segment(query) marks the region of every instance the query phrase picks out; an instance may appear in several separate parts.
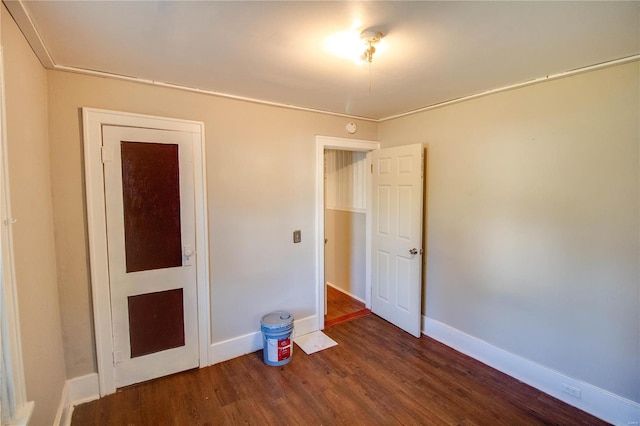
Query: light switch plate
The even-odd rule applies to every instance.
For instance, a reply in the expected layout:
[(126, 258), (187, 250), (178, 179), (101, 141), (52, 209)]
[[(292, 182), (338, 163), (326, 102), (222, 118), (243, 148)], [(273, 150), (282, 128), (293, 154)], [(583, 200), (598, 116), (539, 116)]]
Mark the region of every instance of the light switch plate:
[(295, 230), (293, 233), (293, 242), (296, 243), (300, 243), (301, 241), (301, 231), (299, 230)]

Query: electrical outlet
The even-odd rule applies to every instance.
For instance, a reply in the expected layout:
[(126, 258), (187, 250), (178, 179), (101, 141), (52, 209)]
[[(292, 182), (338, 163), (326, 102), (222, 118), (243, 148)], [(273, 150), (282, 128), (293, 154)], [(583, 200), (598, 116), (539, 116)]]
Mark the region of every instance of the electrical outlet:
[(581, 391), (580, 389), (563, 383), (562, 386), (562, 391), (576, 398), (581, 399)]
[(293, 242), (296, 243), (300, 243), (301, 241), (301, 231), (299, 230), (295, 230), (293, 233)]

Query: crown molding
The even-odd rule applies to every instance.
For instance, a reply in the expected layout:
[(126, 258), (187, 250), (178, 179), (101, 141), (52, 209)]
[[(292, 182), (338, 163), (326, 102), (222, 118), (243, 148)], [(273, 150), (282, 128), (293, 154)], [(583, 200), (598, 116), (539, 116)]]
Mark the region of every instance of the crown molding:
[(29, 14), (26, 9), (23, 0), (3, 0), (4, 4), (20, 29), (34, 52), (42, 64), (46, 68), (51, 68), (55, 67), (55, 63), (51, 55), (46, 47)]
[(159, 81), (80, 68), (56, 64), (52, 56), (46, 47), (24, 5), (24, 0), (2, 0), (38, 58), (44, 67), (49, 69), (123, 80), (198, 93), (230, 99), (283, 108), (322, 114), (379, 123), (396, 119), (442, 107), (498, 93), (595, 70), (640, 60), (640, 55), (635, 55), (575, 69), (530, 80), (446, 101), (378, 119), (299, 106), (234, 95), (215, 91), (168, 83)]

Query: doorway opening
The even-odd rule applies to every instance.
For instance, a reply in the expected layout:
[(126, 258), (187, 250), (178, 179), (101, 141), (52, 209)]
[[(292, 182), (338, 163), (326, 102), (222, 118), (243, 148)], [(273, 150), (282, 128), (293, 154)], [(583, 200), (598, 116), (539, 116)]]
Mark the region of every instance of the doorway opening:
[(324, 154), (324, 179), (325, 201), (324, 215), (325, 235), (325, 292), (326, 296), (325, 327), (369, 314), (370, 310), (366, 306), (366, 255), (367, 179), (367, 152), (332, 149), (325, 149)]
[(316, 286), (317, 292), (316, 319), (319, 331), (325, 328), (324, 317), (326, 304), (325, 255), (325, 178), (325, 150), (335, 149), (343, 151), (366, 152), (366, 194), (371, 196), (366, 197), (365, 254), (365, 306), (375, 314), (417, 337), (421, 336), (423, 274), (422, 265), (424, 260), (423, 227), (425, 158), (424, 145), (420, 143), (390, 147), (380, 150), (378, 142), (345, 139), (316, 136), (316, 248)]
[[(317, 210), (316, 216), (317, 258), (316, 278), (317, 300), (316, 316), (318, 324), (318, 329), (324, 329), (328, 295), (327, 289), (333, 295), (341, 297), (343, 292), (334, 288), (339, 284), (328, 282), (333, 285), (328, 288), (325, 273), (325, 239), (328, 245), (338, 239), (326, 235), (325, 226), (325, 213), (327, 205), (327, 196), (325, 189), (325, 151), (347, 152), (350, 154), (340, 154), (344, 158), (349, 156), (358, 158), (361, 163), (356, 167), (351, 167), (350, 172), (342, 171), (347, 176), (351, 176), (352, 187), (354, 183), (354, 169), (359, 171), (359, 181), (358, 186), (363, 188), (364, 198), (359, 199), (359, 212), (352, 212), (335, 209), (331, 212), (334, 226), (336, 216), (349, 217), (355, 213), (361, 216), (354, 219), (359, 222), (364, 221), (364, 229), (358, 224), (359, 234), (364, 233), (363, 238), (357, 237), (359, 245), (355, 247), (347, 246), (352, 254), (355, 250), (360, 263), (364, 262), (364, 273), (360, 268), (358, 274), (364, 278), (364, 288), (357, 289), (358, 298), (363, 299), (355, 301), (360, 303), (364, 302), (364, 307), (370, 310), (371, 298), (371, 252), (370, 248), (371, 236), (371, 203), (369, 195), (371, 190), (370, 168), (371, 160), (370, 152), (379, 148), (379, 142), (369, 141), (317, 136), (316, 141), (317, 176), (316, 180)], [(342, 197), (336, 188), (333, 193), (329, 193), (331, 203)], [(337, 164), (339, 154), (334, 154), (333, 158)], [(348, 293), (353, 293), (352, 289), (347, 288)], [(344, 195), (345, 200), (354, 194), (350, 196)], [(343, 266), (347, 263), (342, 259)]]

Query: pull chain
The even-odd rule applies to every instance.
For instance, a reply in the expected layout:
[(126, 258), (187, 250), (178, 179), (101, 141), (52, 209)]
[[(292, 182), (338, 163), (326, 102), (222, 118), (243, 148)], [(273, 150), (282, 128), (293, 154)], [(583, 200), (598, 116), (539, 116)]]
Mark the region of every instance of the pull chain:
[(373, 58), (373, 56), (376, 51), (375, 44), (377, 44), (384, 35), (380, 32), (375, 32), (372, 30), (368, 30), (361, 33), (361, 39), (366, 43), (366, 47), (360, 59), (366, 60), (368, 63), (369, 83), (368, 87), (369, 91), (369, 94), (371, 94), (372, 82), (372, 70), (371, 65)]
[(367, 40), (368, 44), (368, 48), (365, 51), (363, 55), (364, 59), (368, 62), (369, 82), (369, 95), (371, 92), (371, 82), (372, 80), (371, 67), (373, 56), (376, 50), (373, 44), (372, 40)]

